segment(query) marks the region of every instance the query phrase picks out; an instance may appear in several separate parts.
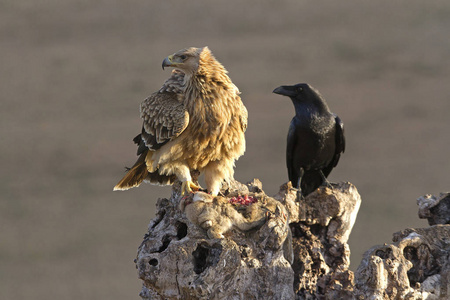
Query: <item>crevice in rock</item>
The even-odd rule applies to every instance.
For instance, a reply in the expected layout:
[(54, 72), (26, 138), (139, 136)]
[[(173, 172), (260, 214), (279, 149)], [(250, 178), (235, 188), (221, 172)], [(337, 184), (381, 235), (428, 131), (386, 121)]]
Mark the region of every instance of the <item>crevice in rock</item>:
[(178, 240), (180, 240), (184, 238), (187, 234), (188, 232), (188, 228), (186, 224), (182, 222), (177, 222), (176, 224), (177, 232), (177, 236)]
[(375, 252), (375, 255), (383, 259), (386, 259), (391, 257), (392, 255), (392, 249), (388, 248), (383, 250), (381, 249), (380, 249)]
[(428, 246), (424, 245), (420, 245), (419, 247), (407, 246), (403, 251), (404, 257), (412, 263), (413, 267), (407, 272), (408, 278), (410, 282), (410, 286), (413, 287), (418, 283), (422, 283), (425, 279), (433, 275), (440, 273), (440, 268), (430, 250)]
[(151, 226), (152, 229), (156, 227), (163, 219), (166, 213), (166, 211), (165, 210), (161, 210), (157, 215), (155, 220), (154, 220), (152, 225)]
[(219, 260), (220, 254), (222, 250), (220, 244), (219, 247), (212, 247), (203, 243), (198, 245), (196, 249), (192, 252), (193, 258), (194, 267), (194, 271), (196, 274), (200, 274), (204, 272), (208, 267), (216, 265)]
[(170, 236), (167, 235), (163, 237), (162, 244), (160, 248), (159, 248), (157, 252), (161, 253), (162, 252), (167, 249), (167, 248), (169, 245), (171, 241), (171, 240)]
[(148, 265), (157, 266), (159, 262), (158, 261), (157, 259), (150, 259), (148, 263), (150, 264)]

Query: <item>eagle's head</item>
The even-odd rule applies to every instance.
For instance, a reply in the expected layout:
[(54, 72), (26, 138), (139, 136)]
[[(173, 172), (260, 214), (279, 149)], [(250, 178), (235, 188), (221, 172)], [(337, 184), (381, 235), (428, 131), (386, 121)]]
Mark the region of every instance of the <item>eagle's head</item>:
[[(227, 71), (220, 62), (216, 60), (209, 48), (206, 45), (205, 47), (199, 48), (192, 47), (180, 50), (177, 52), (165, 58), (162, 64), (163, 69), (166, 67), (173, 67), (177, 70), (185, 74), (184, 79), (184, 83), (189, 82), (193, 78), (201, 78), (201, 84), (215, 82), (216, 86), (226, 89), (230, 91), (234, 91), (239, 94), (238, 90), (231, 81), (227, 74)], [(224, 83), (229, 86), (224, 88)], [(216, 85), (219, 81), (220, 85)]]
[(173, 67), (188, 75), (195, 74), (197, 71), (199, 66), (200, 58), (203, 52), (210, 52), (207, 47), (199, 48), (191, 47), (184, 49), (180, 50), (173, 54), (165, 58), (162, 63), (162, 68), (169, 67)]

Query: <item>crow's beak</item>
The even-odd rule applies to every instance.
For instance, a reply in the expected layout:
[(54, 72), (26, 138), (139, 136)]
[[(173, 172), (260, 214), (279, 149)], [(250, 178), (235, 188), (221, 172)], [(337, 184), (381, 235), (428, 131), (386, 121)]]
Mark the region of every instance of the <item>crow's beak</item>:
[(290, 96), (295, 96), (295, 88), (292, 86), (280, 86), (273, 90), (273, 93), (277, 94), (292, 97)]
[(283, 86), (282, 86), (275, 88), (273, 91), (273, 93), (277, 94), (281, 94), (282, 96), (283, 92), (282, 93), (283, 89)]

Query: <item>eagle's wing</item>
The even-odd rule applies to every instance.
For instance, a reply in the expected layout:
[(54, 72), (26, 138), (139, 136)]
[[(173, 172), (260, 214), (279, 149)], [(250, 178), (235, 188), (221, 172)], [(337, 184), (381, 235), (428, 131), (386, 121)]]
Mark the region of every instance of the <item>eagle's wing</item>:
[(149, 150), (156, 150), (162, 147), (164, 144), (180, 135), (185, 129), (189, 122), (189, 115), (183, 104), (180, 100), (183, 94), (171, 92), (162, 92), (160, 91), (153, 94), (143, 101), (140, 107), (140, 113), (143, 120), (143, 126), (141, 135), (141, 139)]
[(241, 127), (242, 131), (245, 132), (247, 128), (248, 122), (248, 112), (246, 108), (242, 102), (240, 104), (240, 115), (239, 115)]

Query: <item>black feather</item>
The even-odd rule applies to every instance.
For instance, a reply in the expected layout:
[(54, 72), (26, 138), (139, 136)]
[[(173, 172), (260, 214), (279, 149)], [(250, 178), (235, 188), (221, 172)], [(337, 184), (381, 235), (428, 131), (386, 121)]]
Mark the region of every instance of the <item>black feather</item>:
[(306, 196), (322, 185), (332, 170), (338, 163), (341, 154), (345, 149), (345, 140), (343, 123), (339, 117), (331, 112), (322, 96), (313, 88), (307, 84), (299, 84), (291, 86), (280, 86), (272, 92), (290, 97), (294, 105), (296, 113), (290, 124), (287, 140), (286, 160), (288, 171), (288, 176), (294, 187), (300, 188), (303, 196)]

